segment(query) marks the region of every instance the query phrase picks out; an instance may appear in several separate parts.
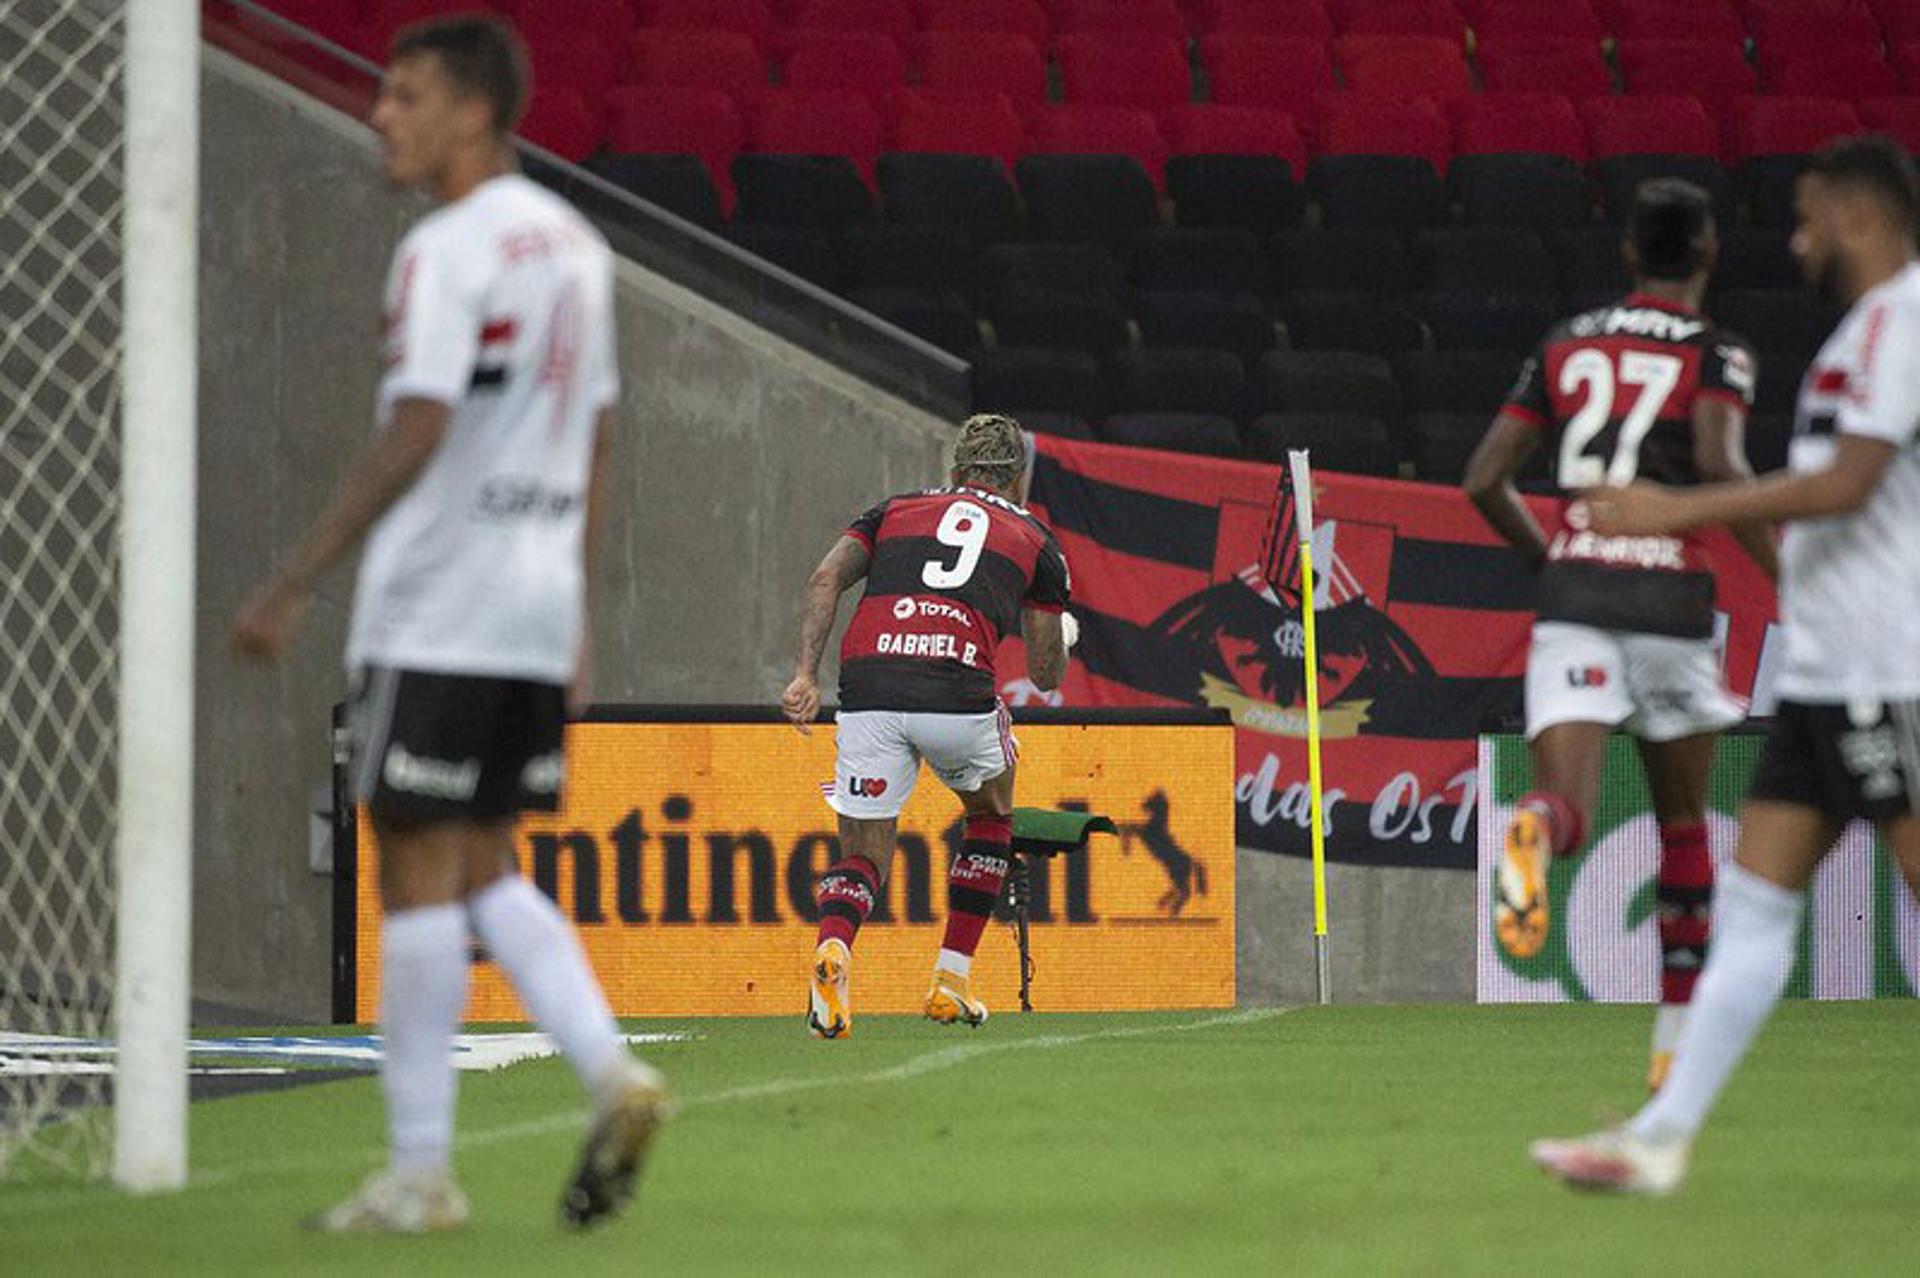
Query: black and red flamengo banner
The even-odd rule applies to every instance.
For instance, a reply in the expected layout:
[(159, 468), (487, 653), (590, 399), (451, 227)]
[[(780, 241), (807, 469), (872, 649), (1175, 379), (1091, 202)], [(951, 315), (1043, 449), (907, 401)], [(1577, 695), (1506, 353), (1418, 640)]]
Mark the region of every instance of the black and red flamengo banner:
[[(1025, 677), (1024, 652), (1015, 638), (1000, 657), (1003, 693), (1011, 703), (1092, 706), (1211, 706), (1230, 710), (1237, 727), (1237, 821), (1240, 846), (1299, 856), (1310, 852), (1298, 560), (1282, 541), (1273, 583), (1264, 579), (1262, 561), (1281, 471), (1279, 467), (1067, 441), (1039, 436), (1029, 505), (1053, 528), (1069, 560), (1082, 636), (1060, 692), (1042, 695)], [(1328, 857), (1353, 864), (1470, 868), (1476, 864), (1475, 781), (1477, 734), (1518, 727), (1534, 578), (1456, 489), (1334, 474), (1316, 474), (1314, 548)], [(1730, 613), (1726, 674), (1736, 693), (1750, 693), (1773, 606), (1772, 587), (1724, 537), (1713, 547), (1722, 610)], [(1550, 529), (1557, 525), (1557, 503), (1540, 500), (1535, 510)]]

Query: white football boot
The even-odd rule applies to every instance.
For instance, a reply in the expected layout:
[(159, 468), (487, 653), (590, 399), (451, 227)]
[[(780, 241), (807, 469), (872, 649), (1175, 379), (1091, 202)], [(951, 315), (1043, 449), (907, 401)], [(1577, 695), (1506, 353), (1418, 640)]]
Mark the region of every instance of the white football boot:
[(1581, 1137), (1533, 1142), (1529, 1150), (1532, 1160), (1547, 1173), (1574, 1187), (1661, 1196), (1674, 1192), (1683, 1183), (1689, 1164), (1690, 1142), (1680, 1137), (1647, 1138), (1636, 1136), (1622, 1127)]

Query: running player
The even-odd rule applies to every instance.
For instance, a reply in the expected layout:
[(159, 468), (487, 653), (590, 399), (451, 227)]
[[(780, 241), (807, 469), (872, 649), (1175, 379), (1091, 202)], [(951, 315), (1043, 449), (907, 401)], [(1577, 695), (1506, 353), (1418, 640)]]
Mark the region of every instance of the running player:
[(1801, 382), (1788, 470), (1761, 479), (1675, 491), (1649, 485), (1597, 493), (1589, 501), (1596, 525), (1612, 535), (1657, 536), (1731, 520), (1786, 522), (1780, 594), (1785, 648), (1780, 703), (1741, 814), (1738, 849), (1715, 894), (1716, 941), (1667, 1085), (1624, 1127), (1586, 1138), (1535, 1143), (1531, 1155), (1548, 1172), (1575, 1184), (1650, 1193), (1668, 1193), (1684, 1179), (1691, 1144), (1715, 1099), (1779, 998), (1795, 960), (1808, 881), (1847, 820), (1872, 820), (1912, 886), (1920, 890), (1920, 442), (1920, 266), (1916, 265), (1915, 225), (1920, 216), (1920, 179), (1903, 148), (1882, 136), (1836, 142), (1814, 157), (1795, 191), (1799, 223), (1791, 244), (1808, 280), (1851, 308)]
[(970, 992), (970, 965), (1009, 866), (1016, 749), (1006, 709), (996, 696), (995, 653), (1001, 638), (1018, 624), (1026, 641), (1029, 676), (1043, 691), (1058, 687), (1067, 662), (1069, 578), (1066, 562), (1052, 534), (1019, 504), (1025, 497), (1025, 445), (1018, 424), (1003, 415), (976, 415), (963, 424), (955, 448), (951, 486), (889, 498), (856, 519), (807, 581), (796, 674), (782, 696), (783, 712), (804, 734), (820, 708), (817, 672), (842, 594), (864, 577), (868, 583), (841, 645), (836, 778), (829, 802), (839, 816), (840, 856), (816, 885), (820, 924), (811, 981), (809, 1028), (818, 1038), (843, 1038), (850, 1030), (849, 974), (852, 945), (886, 880), (896, 847), (896, 819), (915, 787), (922, 758), (961, 801), (965, 816), (963, 849), (950, 866), (948, 920), (924, 1014), (938, 1023), (980, 1026), (989, 1012)]
[(562, 1203), (568, 1222), (586, 1226), (621, 1207), (666, 1104), (660, 1077), (630, 1056), (572, 930), (549, 899), (516, 873), (513, 830), (519, 811), (556, 809), (564, 770), (562, 732), (570, 695), (584, 694), (585, 587), (599, 532), (607, 439), (617, 392), (611, 251), (596, 230), (561, 200), (515, 172), (510, 137), (525, 101), (524, 50), (501, 20), (459, 17), (412, 27), (398, 36), (372, 118), (393, 183), (427, 191), (440, 203), (398, 246), (386, 293), (386, 371), (378, 399), (379, 434), (311, 531), (235, 619), (233, 641), (239, 653), (270, 660), (285, 648), (321, 575), (371, 530), (359, 572), (346, 658), (353, 679), (357, 794), (369, 807), (380, 847), (383, 918), (381, 1013), (391, 1166), (311, 1224), (326, 1231), (421, 1232), (458, 1228), (469, 1210), (449, 1171), (455, 1094), (450, 1042), (465, 1004), (470, 929), (507, 973), (529, 1013), (572, 1063), (597, 1107), (581, 1162)]
[[(1660, 832), (1657, 882), (1662, 1001), (1655, 1022), (1648, 1083), (1660, 1086), (1706, 949), (1712, 870), (1705, 820), (1706, 793), (1717, 732), (1742, 720), (1745, 708), (1723, 688), (1714, 640), (1714, 580), (1699, 540), (1692, 536), (1625, 538), (1596, 534), (1576, 501), (1550, 538), (1535, 521), (1512, 482), (1529, 456), (1541, 443), (1553, 450), (1553, 480), (1566, 491), (1646, 477), (1677, 485), (1747, 476), (1743, 425), (1755, 390), (1756, 362), (1745, 342), (1714, 325), (1699, 312), (1719, 246), (1707, 195), (1689, 182), (1658, 178), (1638, 188), (1622, 249), (1636, 289), (1622, 301), (1574, 316), (1546, 334), (1470, 463), (1464, 486), (1489, 523), (1540, 573), (1525, 685), (1526, 721), (1535, 788), (1520, 798), (1507, 831), (1495, 906), (1495, 934), (1505, 951), (1521, 959), (1538, 955), (1548, 937), (1547, 861), (1580, 850), (1597, 796), (1609, 732), (1621, 726), (1635, 736)], [(1775, 554), (1765, 529), (1737, 530), (1755, 558), (1771, 573)]]

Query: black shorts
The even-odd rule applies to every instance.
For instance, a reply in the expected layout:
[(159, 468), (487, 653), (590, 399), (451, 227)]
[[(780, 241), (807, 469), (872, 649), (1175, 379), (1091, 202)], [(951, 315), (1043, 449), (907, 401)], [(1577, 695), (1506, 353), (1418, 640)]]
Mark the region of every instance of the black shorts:
[(1811, 808), (1837, 819), (1862, 818), (1876, 823), (1913, 813), (1920, 794), (1920, 701), (1815, 704), (1781, 701), (1750, 785), (1750, 797)]
[(526, 811), (556, 811), (564, 778), (565, 689), (559, 685), (515, 679), (430, 673), (370, 666), (356, 675), (349, 720), (353, 743), (354, 794), (377, 816), (412, 823), (498, 819)]

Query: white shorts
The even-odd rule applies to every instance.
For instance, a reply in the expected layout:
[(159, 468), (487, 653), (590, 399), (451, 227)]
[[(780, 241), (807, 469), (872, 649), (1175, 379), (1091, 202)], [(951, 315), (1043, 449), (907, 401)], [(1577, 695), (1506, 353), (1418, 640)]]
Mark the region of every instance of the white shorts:
[(1548, 728), (1567, 722), (1594, 722), (1621, 728), (1646, 741), (1661, 742), (1724, 729), (1744, 720), (1747, 707), (1723, 686), (1718, 651), (1712, 639), (1692, 639), (1604, 630), (1565, 622), (1537, 622), (1533, 628), (1525, 682), (1526, 729), (1529, 740)]
[(1018, 747), (1003, 703), (992, 711), (973, 715), (887, 711), (843, 711), (838, 714), (836, 780), (827, 802), (838, 814), (857, 819), (882, 820), (897, 817), (915, 788), (922, 758), (946, 786), (961, 793), (977, 790), (1015, 765)]

